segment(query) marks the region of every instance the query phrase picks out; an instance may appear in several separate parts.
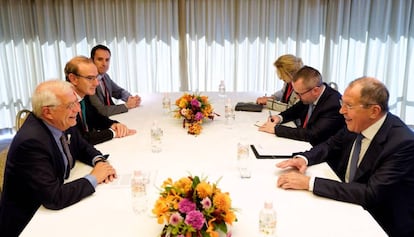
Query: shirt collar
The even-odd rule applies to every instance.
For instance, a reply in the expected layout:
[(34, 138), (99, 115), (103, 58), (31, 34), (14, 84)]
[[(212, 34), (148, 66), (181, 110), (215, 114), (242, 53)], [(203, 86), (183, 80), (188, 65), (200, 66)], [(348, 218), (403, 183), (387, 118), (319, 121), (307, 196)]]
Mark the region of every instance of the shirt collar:
[(380, 128), (383, 124), (387, 116), (387, 114), (385, 114), (385, 115), (373, 124), (366, 129), (361, 132), (362, 135), (369, 140), (372, 140), (373, 138), (379, 130)]
[(313, 101), (313, 105), (316, 106), (320, 98), (324, 92), (326, 88), (327, 87), (323, 84), (320, 86), (322, 87), (322, 91), (318, 97), (315, 101), (314, 103)]
[(43, 120), (43, 122), (47, 127), (49, 129), (53, 136), (56, 141), (60, 141), (59, 140), (63, 133), (62, 131), (45, 122)]

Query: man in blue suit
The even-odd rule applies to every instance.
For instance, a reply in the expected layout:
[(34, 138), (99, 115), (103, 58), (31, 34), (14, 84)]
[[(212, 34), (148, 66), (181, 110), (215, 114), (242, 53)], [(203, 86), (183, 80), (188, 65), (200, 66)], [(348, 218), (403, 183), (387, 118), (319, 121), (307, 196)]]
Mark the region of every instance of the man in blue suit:
[[(36, 89), (32, 97), (32, 104), (33, 110), (15, 136), (10, 146), (5, 170), (4, 187), (0, 202), (0, 235), (5, 237), (18, 236), (41, 205), (49, 209), (57, 210), (69, 206), (94, 193), (96, 185), (110, 181), (117, 176), (114, 168), (107, 162), (104, 156), (84, 139), (75, 127), (77, 114), (80, 110), (78, 100), (70, 83), (59, 80), (52, 80), (40, 84)], [(92, 171), (84, 177), (65, 183), (63, 181), (67, 178), (77, 159), (93, 167)]]
[[(278, 163), (276, 167), (283, 168), (292, 167), (296, 168), (301, 172), (290, 172), (283, 174), (278, 178), (277, 185), (285, 189), (303, 189), (311, 191), (317, 195), (341, 201), (359, 204), (370, 213), (390, 236), (406, 237), (414, 235), (414, 134), (399, 118), (388, 112), (388, 105), (389, 93), (385, 86), (379, 81), (373, 78), (364, 77), (352, 81), (342, 97), (342, 105), (340, 112), (344, 116), (347, 128), (342, 130), (325, 142), (314, 147), (310, 150), (300, 154), (291, 159)], [(341, 181), (306, 176), (305, 171), (308, 166), (327, 161)]]
[[(294, 90), (300, 101), (291, 107), (277, 115), (271, 116), (273, 117), (258, 129), (260, 131), (272, 133), (279, 137), (283, 137), (298, 140), (310, 142), (312, 145), (316, 145), (324, 141), (334, 134), (345, 125), (343, 117), (339, 113), (341, 94), (322, 81), (322, 77), (318, 70), (308, 66), (304, 66), (293, 76), (292, 85)], [(282, 125), (284, 123), (294, 121), (297, 126), (294, 128)]]

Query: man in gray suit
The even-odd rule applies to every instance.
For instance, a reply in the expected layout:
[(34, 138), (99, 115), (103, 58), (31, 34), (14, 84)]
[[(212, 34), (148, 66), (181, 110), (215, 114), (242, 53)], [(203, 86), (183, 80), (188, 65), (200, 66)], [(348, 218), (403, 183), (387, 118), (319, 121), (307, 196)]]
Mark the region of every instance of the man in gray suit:
[[(138, 107), (140, 105), (141, 99), (138, 95), (132, 96), (129, 92), (122, 88), (117, 85), (110, 77), (107, 73), (108, 69), (109, 69), (111, 53), (108, 47), (101, 45), (96, 45), (91, 51), (91, 58), (98, 69), (99, 77), (99, 81), (100, 85), (96, 89), (95, 95), (89, 97), (92, 105), (97, 108), (98, 112), (105, 116), (109, 116), (126, 112), (130, 109)], [(115, 104), (112, 99), (112, 97), (118, 99), (122, 100), (126, 103), (120, 104)]]

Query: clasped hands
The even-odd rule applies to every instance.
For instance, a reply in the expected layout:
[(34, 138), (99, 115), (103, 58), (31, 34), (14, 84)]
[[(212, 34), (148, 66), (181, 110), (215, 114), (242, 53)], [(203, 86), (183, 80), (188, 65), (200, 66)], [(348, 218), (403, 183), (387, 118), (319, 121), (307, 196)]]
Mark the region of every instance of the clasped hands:
[(104, 183), (108, 183), (113, 181), (117, 176), (116, 171), (109, 162), (98, 162), (96, 164), (91, 172), (91, 176), (92, 174), (96, 179), (98, 183), (99, 184)]
[(137, 95), (133, 96), (129, 96), (127, 101), (125, 102), (125, 106), (129, 109), (135, 108), (139, 106), (141, 102), (141, 97), (140, 97)]
[(298, 157), (282, 161), (275, 166), (282, 169), (293, 168), (295, 169), (286, 172), (279, 176), (277, 183), (277, 187), (285, 189), (308, 190), (309, 190), (309, 183), (310, 177), (303, 174), (306, 172), (307, 166), (306, 161), (302, 158)]

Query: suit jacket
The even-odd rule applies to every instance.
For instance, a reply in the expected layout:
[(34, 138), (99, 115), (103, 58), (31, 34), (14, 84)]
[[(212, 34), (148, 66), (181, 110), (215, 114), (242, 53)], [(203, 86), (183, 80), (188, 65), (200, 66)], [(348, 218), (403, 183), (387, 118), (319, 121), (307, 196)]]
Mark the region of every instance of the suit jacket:
[(90, 96), (91, 104), (96, 107), (99, 113), (106, 116), (109, 116), (126, 112), (129, 111), (125, 104), (114, 104), (112, 97), (118, 99), (122, 100), (126, 102), (131, 94), (123, 88), (119, 87), (116, 83), (112, 81), (108, 74), (104, 74), (102, 79), (105, 83), (109, 94), (110, 105), (107, 105), (107, 101), (106, 94), (102, 90), (101, 86), (97, 86), (95, 95)]
[[(0, 202), (0, 236), (18, 236), (30, 220), (40, 205), (53, 210), (61, 209), (73, 204), (90, 195), (95, 191), (93, 186), (86, 178), (81, 178), (65, 184), (64, 183), (65, 168), (62, 154), (50, 131), (43, 122), (32, 114), (30, 114), (21, 128), (15, 136), (10, 146), (5, 171), (4, 184), (4, 188)], [(78, 159), (87, 164), (92, 166), (92, 159), (101, 153), (83, 139), (76, 129), (70, 128), (65, 132), (71, 136), (69, 147), (74, 160)]]
[(113, 132), (109, 129), (111, 125), (118, 122), (110, 119), (106, 116), (100, 114), (94, 106), (90, 102), (89, 96), (85, 96), (83, 100), (85, 101), (86, 119), (88, 127), (88, 131), (86, 131), (83, 125), (82, 120), (79, 114), (77, 116), (77, 122), (76, 126), (84, 138), (90, 143), (94, 145), (100, 143), (110, 140), (114, 137)]
[[(313, 190), (314, 194), (337, 200), (358, 204), (371, 213), (371, 214), (390, 236), (414, 236), (414, 134), (399, 118), (389, 113), (383, 124), (371, 142), (356, 172), (353, 183), (344, 183), (316, 177)], [(302, 154), (308, 159), (310, 165), (327, 161), (340, 179), (344, 180), (351, 149), (357, 134), (350, 132), (345, 128), (325, 142)]]
[(324, 83), (325, 87), (325, 91), (321, 95), (317, 104), (314, 108), (313, 112), (308, 121), (306, 128), (301, 127), (306, 117), (309, 105), (305, 104), (301, 101), (279, 114), (283, 117), (283, 123), (293, 121), (295, 121), (297, 128), (287, 127), (289, 126), (280, 125), (275, 127), (275, 135), (292, 139), (310, 142), (314, 146), (326, 140), (345, 125), (343, 116), (339, 112), (341, 106), (340, 104), (341, 94)]

